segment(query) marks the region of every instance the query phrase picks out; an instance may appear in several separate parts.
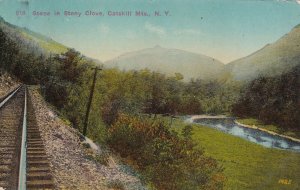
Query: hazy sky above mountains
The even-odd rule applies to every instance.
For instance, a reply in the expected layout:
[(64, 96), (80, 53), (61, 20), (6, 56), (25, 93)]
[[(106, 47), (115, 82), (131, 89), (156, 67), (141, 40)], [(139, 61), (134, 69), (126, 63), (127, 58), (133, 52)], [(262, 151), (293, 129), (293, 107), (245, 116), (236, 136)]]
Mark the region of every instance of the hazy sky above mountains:
[[(267, 44), (275, 41), (288, 32), (296, 25), (300, 23), (300, 5), (296, 1), (276, 0), (152, 0), (37, 0), (22, 1), (18, 0), (0, 0), (0, 14), (6, 21), (19, 26), (28, 28), (34, 31), (48, 36), (68, 46), (73, 47), (88, 56), (104, 61), (118, 56), (123, 53), (151, 47), (158, 45), (168, 48), (182, 49), (211, 56), (225, 63), (250, 54)], [(107, 15), (108, 11), (132, 11), (132, 17), (115, 17)], [(86, 10), (98, 12), (102, 11), (106, 16), (84, 16)], [(51, 16), (33, 16), (32, 11), (50, 11)], [(64, 11), (74, 11), (81, 12), (81, 16), (64, 16)], [(152, 16), (139, 17), (135, 16), (136, 11), (146, 11)], [(160, 11), (162, 16), (165, 11), (169, 11), (169, 16), (154, 17), (154, 11)], [(17, 16), (15, 11), (26, 11), (26, 16)], [(60, 11), (61, 16), (54, 16), (54, 11)]]

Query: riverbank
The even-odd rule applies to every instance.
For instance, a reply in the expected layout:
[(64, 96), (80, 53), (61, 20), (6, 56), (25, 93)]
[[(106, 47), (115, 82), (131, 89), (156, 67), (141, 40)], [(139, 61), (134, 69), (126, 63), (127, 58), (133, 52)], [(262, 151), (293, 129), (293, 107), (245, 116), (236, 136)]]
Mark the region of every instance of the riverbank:
[[(278, 136), (283, 138), (288, 139), (294, 142), (300, 143), (300, 138), (294, 133), (290, 131), (282, 131), (282, 133), (279, 133), (279, 131), (278, 127), (271, 125), (263, 125), (259, 123), (260, 122), (254, 119), (236, 119), (238, 120), (234, 120), (235, 124), (245, 128), (249, 128), (259, 130), (275, 136)], [(210, 115), (193, 115), (186, 119), (187, 122), (192, 123), (196, 120), (199, 119), (222, 119), (231, 118), (225, 115), (218, 115), (214, 116)], [(283, 133), (288, 133), (292, 135), (282, 134)]]
[(193, 120), (198, 119), (222, 119), (229, 118), (225, 115), (193, 115), (189, 118)]
[(193, 120), (202, 119), (224, 119), (229, 118), (225, 115), (192, 115), (188, 116), (188, 119), (184, 120), (189, 123), (193, 123), (195, 121)]
[[(180, 134), (185, 125), (193, 125), (193, 140), (198, 146), (200, 148), (205, 150), (205, 154), (218, 160), (218, 162), (222, 164), (224, 168), (224, 173), (227, 178), (227, 181), (224, 189), (227, 190), (237, 189), (250, 190), (258, 189), (273, 190), (282, 190), (299, 189), (300, 185), (299, 181), (300, 177), (300, 154), (295, 152), (276, 149), (270, 149), (235, 136), (230, 135), (216, 129), (199, 125), (199, 124), (187, 123), (179, 119), (174, 119), (171, 128)], [(291, 184), (284, 184), (280, 182), (287, 179)]]
[(280, 134), (277, 132), (275, 132), (271, 130), (269, 130), (260, 126), (257, 126), (253, 124), (254, 125), (250, 125), (242, 123), (243, 120), (235, 120), (235, 123), (243, 127), (248, 128), (255, 129), (268, 133), (272, 135), (279, 136), (290, 140), (296, 142), (300, 143), (300, 139), (295, 137), (290, 136), (288, 135)]

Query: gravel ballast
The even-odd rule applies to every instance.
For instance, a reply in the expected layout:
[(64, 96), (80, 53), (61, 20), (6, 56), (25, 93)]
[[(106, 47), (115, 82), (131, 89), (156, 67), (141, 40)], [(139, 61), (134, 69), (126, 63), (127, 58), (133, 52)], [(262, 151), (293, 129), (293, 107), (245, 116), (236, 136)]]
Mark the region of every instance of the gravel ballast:
[(144, 189), (139, 179), (122, 168), (122, 165), (116, 164), (118, 161), (115, 156), (110, 155), (108, 164), (104, 165), (94, 160), (93, 157), (97, 156), (101, 156), (102, 153), (101, 146), (99, 150), (94, 150), (83, 145), (78, 134), (80, 134), (75, 129), (65, 124), (50, 108), (40, 95), (37, 89), (31, 88), (29, 92), (35, 111), (36, 118), (46, 150), (47, 155), (49, 156), (50, 164), (55, 183), (58, 189), (98, 190), (114, 189), (114, 186), (122, 185), (126, 189)]

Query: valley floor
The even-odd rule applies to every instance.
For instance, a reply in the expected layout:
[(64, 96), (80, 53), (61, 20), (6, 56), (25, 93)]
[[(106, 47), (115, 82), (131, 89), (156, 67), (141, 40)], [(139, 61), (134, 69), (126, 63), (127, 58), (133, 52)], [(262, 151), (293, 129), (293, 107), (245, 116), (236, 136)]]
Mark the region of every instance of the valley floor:
[[(270, 190), (288, 190), (300, 189), (300, 153), (289, 151), (268, 148), (252, 143), (240, 138), (222, 132), (215, 129), (194, 124), (193, 125), (193, 138), (198, 147), (204, 149), (206, 154), (218, 160), (224, 166), (224, 173), (227, 178), (225, 189), (228, 190), (255, 190), (259, 189)], [(180, 120), (176, 120), (172, 125), (174, 129), (179, 132), (187, 124)]]

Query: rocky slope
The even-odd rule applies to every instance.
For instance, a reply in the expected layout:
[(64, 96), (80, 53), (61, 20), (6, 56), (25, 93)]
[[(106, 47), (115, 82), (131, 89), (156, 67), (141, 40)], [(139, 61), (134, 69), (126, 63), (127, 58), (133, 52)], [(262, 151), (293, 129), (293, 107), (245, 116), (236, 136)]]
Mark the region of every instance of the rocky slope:
[(9, 92), (15, 88), (16, 88), (19, 83), (8, 74), (4, 72), (1, 72), (0, 70), (0, 99), (4, 96)]
[[(112, 155), (107, 156), (104, 150), (103, 149), (95, 150), (90, 148), (80, 140), (78, 131), (68, 126), (60, 119), (57, 116), (47, 105), (39, 94), (37, 89), (31, 88), (30, 93), (31, 98), (33, 101), (36, 117), (46, 149), (47, 154), (50, 158), (50, 163), (55, 182), (59, 189), (81, 189), (97, 189), (101, 190), (112, 189), (122, 186), (126, 189), (144, 189), (141, 184), (138, 178), (130, 174), (126, 173), (118, 163), (118, 160)], [(95, 160), (106, 156), (107, 158), (107, 164)]]

